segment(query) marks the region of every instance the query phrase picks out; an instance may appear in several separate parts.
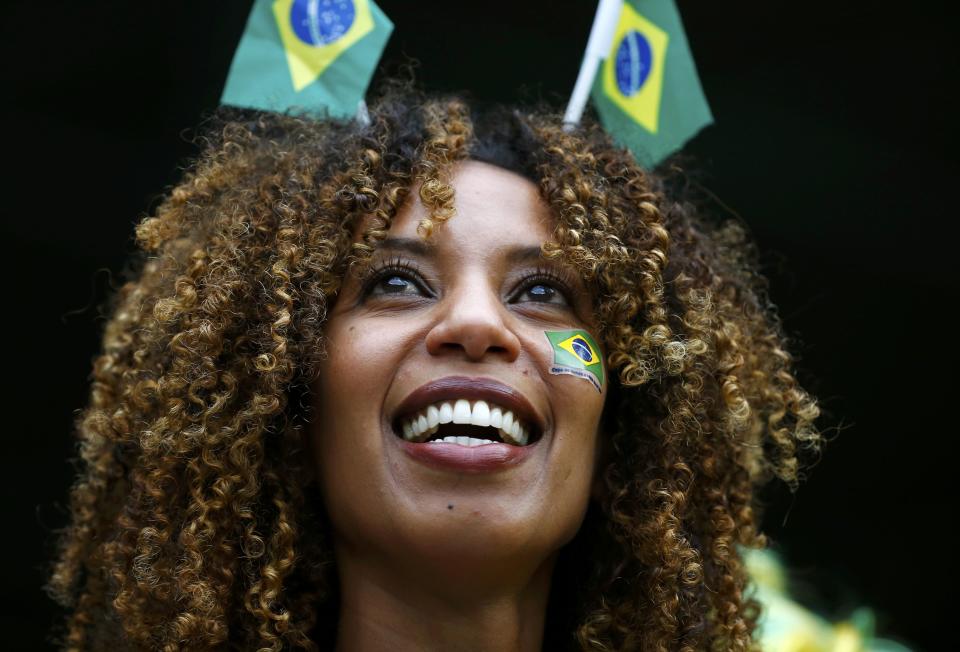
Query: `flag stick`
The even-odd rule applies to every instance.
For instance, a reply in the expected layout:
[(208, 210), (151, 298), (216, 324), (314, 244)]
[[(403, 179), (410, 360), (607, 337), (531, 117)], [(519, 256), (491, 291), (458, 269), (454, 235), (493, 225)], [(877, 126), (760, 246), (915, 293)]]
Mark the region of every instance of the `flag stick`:
[(598, 6), (579, 73), (564, 116), (564, 129), (568, 131), (573, 129), (579, 122), (592, 87), (599, 62), (607, 57), (621, 12), (623, 0), (600, 0)]
[(355, 120), (363, 127), (369, 126), (371, 121), (369, 115), (368, 108), (365, 100), (361, 99), (358, 103), (358, 107), (355, 116)]

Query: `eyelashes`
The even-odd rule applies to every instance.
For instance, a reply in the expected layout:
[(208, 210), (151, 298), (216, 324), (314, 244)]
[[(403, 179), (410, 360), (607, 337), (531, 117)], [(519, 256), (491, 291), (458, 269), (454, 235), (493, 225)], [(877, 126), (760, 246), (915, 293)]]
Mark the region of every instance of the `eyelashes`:
[(573, 293), (572, 288), (574, 284), (570, 273), (565, 270), (559, 271), (549, 268), (538, 266), (534, 272), (521, 281), (519, 291), (526, 291), (539, 284), (550, 285), (559, 291), (565, 298), (569, 305), (573, 306)]
[(361, 297), (366, 298), (379, 283), (393, 275), (406, 276), (415, 280), (419, 285), (424, 286), (419, 273), (414, 266), (402, 259), (397, 257), (381, 264), (371, 265), (364, 274), (361, 280)]
[[(366, 300), (379, 284), (393, 276), (407, 277), (424, 293), (431, 294), (417, 267), (398, 256), (378, 264), (370, 266), (361, 278), (361, 299)], [(546, 285), (559, 292), (569, 307), (573, 307), (573, 288), (575, 284), (572, 272), (564, 268), (556, 269), (540, 265), (522, 278), (511, 296), (516, 298), (537, 285)], [(404, 293), (388, 293), (384, 296), (399, 296)], [(534, 301), (534, 303), (553, 303), (548, 301)]]

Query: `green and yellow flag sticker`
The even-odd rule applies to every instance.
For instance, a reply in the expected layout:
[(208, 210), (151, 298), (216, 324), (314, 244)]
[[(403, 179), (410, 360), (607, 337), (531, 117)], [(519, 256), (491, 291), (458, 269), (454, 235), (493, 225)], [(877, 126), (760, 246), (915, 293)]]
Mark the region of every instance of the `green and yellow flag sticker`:
[(332, 117), (351, 117), (355, 116), (393, 28), (392, 22), (372, 0), (255, 0), (240, 42), (235, 54), (221, 100), (225, 104), (281, 112), (289, 109), (319, 113), (325, 110)]
[(554, 351), (554, 361), (550, 368), (552, 374), (569, 374), (588, 380), (601, 393), (605, 380), (605, 373), (603, 361), (598, 344), (587, 331), (579, 330), (549, 331), (544, 332)]
[(601, 63), (591, 91), (591, 97), (601, 121), (617, 143), (630, 149), (637, 161), (644, 165), (655, 165), (681, 147), (703, 127), (712, 123), (712, 115), (701, 86), (677, 8), (672, 0), (625, 0), (614, 32), (610, 51)]

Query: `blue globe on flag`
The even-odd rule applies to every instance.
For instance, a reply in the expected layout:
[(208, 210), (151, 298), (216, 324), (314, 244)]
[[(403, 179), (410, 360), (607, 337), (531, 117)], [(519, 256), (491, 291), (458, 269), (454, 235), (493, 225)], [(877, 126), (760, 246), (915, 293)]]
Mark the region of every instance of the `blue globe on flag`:
[(342, 37), (350, 28), (354, 21), (356, 14), (353, 0), (294, 0), (290, 10), (290, 24), (297, 38), (309, 45), (316, 46), (326, 45)]
[(633, 95), (639, 91), (648, 78), (653, 67), (653, 55), (650, 43), (639, 31), (631, 30), (624, 36), (619, 45), (615, 57), (615, 74), (617, 86), (621, 93), (628, 97)]
[(578, 338), (571, 341), (571, 346), (579, 357), (588, 364), (593, 362), (593, 357), (589, 345), (583, 340)]

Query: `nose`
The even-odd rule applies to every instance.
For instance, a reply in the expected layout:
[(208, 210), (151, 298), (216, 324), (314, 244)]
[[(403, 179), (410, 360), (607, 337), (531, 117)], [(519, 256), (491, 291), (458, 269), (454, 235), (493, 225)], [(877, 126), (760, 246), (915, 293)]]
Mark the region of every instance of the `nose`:
[(508, 363), (516, 360), (520, 352), (520, 340), (507, 324), (507, 312), (498, 295), (485, 281), (477, 279), (457, 284), (442, 301), (442, 311), (438, 320), (426, 335), (426, 348), (431, 355), (441, 355), (460, 350), (470, 361), (481, 361), (492, 356), (501, 358)]

